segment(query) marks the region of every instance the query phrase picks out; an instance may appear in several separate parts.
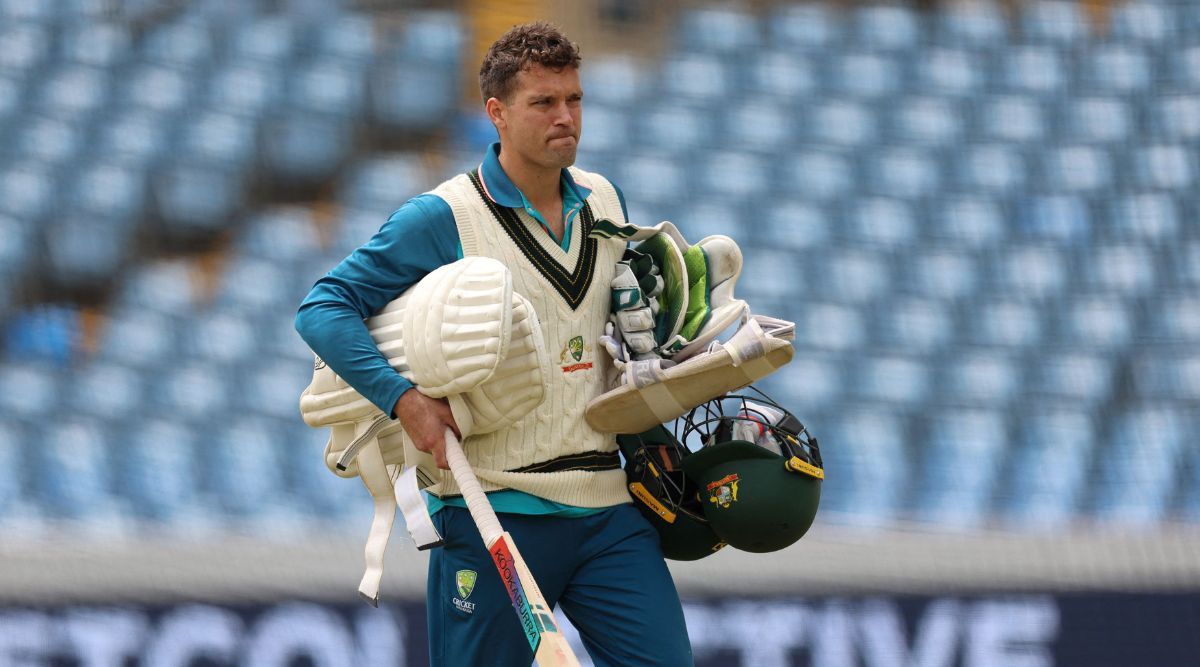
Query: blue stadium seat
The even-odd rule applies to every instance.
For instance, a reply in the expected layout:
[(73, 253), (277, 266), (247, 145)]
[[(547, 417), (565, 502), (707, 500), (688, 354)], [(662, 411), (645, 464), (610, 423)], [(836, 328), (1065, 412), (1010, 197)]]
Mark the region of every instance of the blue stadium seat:
[(283, 14), (249, 17), (230, 26), (231, 30), (228, 36), (227, 57), (234, 62), (250, 62), (283, 63), (294, 57), (306, 36), (302, 34), (299, 24), (293, 18)]
[(1086, 41), (1089, 37), (1089, 29), (1083, 7), (1080, 3), (1067, 0), (1046, 0), (1022, 8), (1020, 17), (1021, 33), (1025, 39), (1035, 43), (1053, 44), (1060, 46), (1070, 46)]
[(709, 52), (726, 55), (737, 54), (749, 49), (756, 48), (762, 40), (756, 18), (750, 13), (731, 8), (712, 7), (685, 10), (677, 20), (677, 48), (684, 51), (701, 52)]
[(723, 114), (721, 132), (717, 135), (726, 148), (734, 150), (749, 150), (778, 155), (782, 147), (792, 144), (795, 139), (794, 124), (795, 114), (794, 110), (783, 107), (771, 99), (752, 98), (733, 106)]
[(1127, 141), (1137, 129), (1134, 116), (1128, 104), (1118, 97), (1092, 95), (1069, 99), (1060, 107), (1061, 125), (1063, 129), (1061, 135), (1068, 141), (1086, 143), (1110, 143)]
[(189, 71), (200, 70), (214, 62), (217, 57), (214, 31), (199, 21), (174, 21), (155, 27), (146, 34), (141, 44), (140, 53), (146, 61), (168, 65)]
[(924, 404), (933, 393), (935, 380), (929, 366), (920, 359), (902, 353), (867, 353), (857, 357), (853, 366), (853, 373), (848, 392), (854, 399), (913, 409)]
[(903, 5), (881, 5), (861, 5), (853, 10), (850, 27), (853, 40), (859, 46), (875, 51), (904, 51), (916, 49), (924, 40), (922, 19), (913, 8)]
[(233, 216), (244, 204), (246, 184), (242, 173), (235, 171), (228, 165), (196, 160), (178, 160), (162, 167), (151, 179), (151, 192), (153, 209), (162, 226), (162, 235), (172, 243), (191, 243), (199, 239), (206, 239), (229, 226)]
[(1024, 190), (1029, 180), (1029, 172), (1028, 162), (1024, 154), (1013, 146), (1001, 143), (982, 143), (968, 146), (953, 159), (955, 163), (951, 173), (957, 175), (958, 185), (967, 192), (972, 193), (992, 195), (1003, 195), (1016, 194)]
[[(198, 286), (195, 279), (194, 268), (189, 262), (182, 260), (144, 263), (136, 267), (123, 279), (116, 297), (117, 307), (128, 311), (162, 313), (182, 318), (190, 316), (197, 310), (200, 300)], [(129, 313), (119, 310), (114, 315), (117, 321)]]
[(153, 413), (168, 415), (175, 419), (194, 424), (211, 424), (214, 418), (226, 418), (236, 402), (228, 390), (225, 378), (228, 374), (227, 370), (212, 364), (210, 360), (180, 360), (168, 367), (156, 371), (147, 393), (148, 405)]
[(580, 70), (581, 81), (589, 105), (596, 104), (608, 105), (618, 108), (623, 108), (640, 98), (643, 92), (652, 86), (646, 62), (629, 56), (599, 56)]
[(366, 77), (365, 62), (355, 64), (351, 61), (317, 60), (290, 73), (287, 96), (290, 108), (311, 112), (355, 119), (362, 115), (365, 109), (366, 92)]
[(1016, 445), (1011, 455), (1012, 463), (1010, 481), (1001, 509), (1005, 521), (1012, 528), (1018, 530), (1054, 530), (1066, 528), (1076, 521), (1088, 488), (1090, 464), (1095, 444), (1095, 427), (1088, 413), (1071, 407), (1046, 409), (1036, 406), (1024, 412), (1016, 427)]
[[(661, 205), (676, 199), (686, 200), (689, 194), (688, 183), (681, 165), (677, 162), (649, 154), (644, 155), (630, 155), (618, 168), (616, 179), (623, 191), (628, 202), (635, 202), (642, 205), (653, 204)], [(647, 220), (639, 224), (656, 224)]]
[(1155, 258), (1151, 250), (1143, 246), (1118, 242), (1097, 244), (1087, 248), (1080, 248), (1079, 264), (1083, 281), (1088, 288), (1109, 294), (1125, 296), (1142, 296), (1153, 292), (1158, 282)]
[(971, 344), (987, 347), (1010, 348), (1015, 350), (1032, 349), (1043, 341), (1045, 334), (1045, 326), (1041, 312), (1035, 304), (1022, 300), (1001, 297), (985, 299), (971, 304), (962, 310), (964, 338)]
[(900, 296), (889, 301), (886, 308), (877, 309), (873, 326), (873, 339), (876, 345), (891, 352), (903, 352), (919, 355), (932, 355), (951, 348), (957, 342), (953, 312), (940, 300)]
[(865, 191), (903, 199), (916, 200), (934, 195), (941, 190), (942, 184), (939, 161), (933, 152), (911, 147), (889, 148), (885, 147), (865, 157)]
[(124, 465), (117, 466), (116, 476), (119, 491), (136, 517), (154, 522), (180, 525), (190, 516), (202, 511), (197, 453), (205, 451), (206, 442), (201, 443), (194, 432), (178, 421), (158, 418), (147, 421), (136, 421), (133, 427), (121, 434), (121, 448)]
[(860, 197), (849, 204), (844, 222), (837, 234), (851, 243), (875, 247), (906, 250), (911, 245), (915, 244), (919, 234), (918, 223), (911, 206), (902, 199), (878, 196)]
[(776, 375), (781, 392), (789, 397), (788, 407), (807, 421), (815, 414), (833, 405), (837, 405), (844, 398), (846, 380), (843, 371), (845, 360), (838, 355), (818, 354), (805, 353), (797, 356), (789, 366), (789, 372)]
[(19, 388), (19, 391), (11, 391), (0, 392), (0, 413), (6, 417), (31, 422), (39, 420), (60, 412), (62, 408), (60, 397), (64, 381), (63, 375), (54, 364), (47, 362), (13, 360), (0, 365), (0, 380), (6, 387)]
[[(301, 423), (294, 423), (279, 435), (285, 439), (290, 455), (285, 458), (286, 471), (295, 482), (296, 493), (316, 514), (318, 519), (339, 518), (351, 512), (358, 511), (369, 496), (359, 480), (341, 478), (333, 474), (324, 463), (322, 452), (329, 436), (329, 429), (312, 429)], [(403, 529), (397, 524), (393, 529), (393, 538), (403, 536)]]
[(83, 210), (71, 210), (54, 217), (44, 233), (46, 248), (46, 273), (50, 283), (74, 293), (96, 296), (102, 293), (124, 264), (133, 251), (134, 221)]
[(1046, 140), (1050, 133), (1049, 125), (1043, 105), (1034, 97), (1023, 95), (1003, 95), (999, 96), (981, 98), (976, 113), (976, 136), (983, 140), (1030, 144), (1036, 144)]
[(939, 242), (968, 249), (979, 249), (996, 245), (1004, 240), (1007, 234), (1008, 216), (1004, 207), (999, 201), (985, 196), (956, 194), (941, 196), (930, 205), (932, 209), (926, 217), (926, 233), (929, 238)]
[(116, 68), (127, 62), (132, 56), (132, 37), (127, 26), (117, 22), (98, 21), (68, 25), (60, 35), (60, 47), (64, 58), (69, 62), (109, 69)]
[(1132, 384), (1138, 398), (1159, 401), (1178, 402), (1182, 405), (1195, 406), (1200, 400), (1200, 354), (1194, 349), (1161, 346), (1144, 348), (1133, 356), (1131, 367)]
[(270, 358), (253, 367), (240, 384), (243, 405), (251, 413), (283, 420), (293, 419), (296, 413), (298, 397), (312, 379), (312, 366), (306, 363), (298, 364), (286, 359)]
[(143, 171), (113, 162), (94, 162), (78, 166), (66, 188), (63, 199), (70, 209), (96, 215), (101, 218), (110, 219), (120, 226), (129, 229), (114, 229), (113, 233), (132, 232), (144, 216), (147, 204), (147, 178)]
[(0, 71), (22, 74), (31, 74), (52, 59), (53, 48), (53, 35), (45, 26), (20, 22), (15, 23), (3, 22), (0, 27)]
[(1171, 247), (1168, 262), (1169, 279), (1163, 282), (1173, 287), (1200, 287), (1200, 240), (1182, 240)]
[(103, 360), (91, 363), (73, 373), (64, 398), (74, 410), (113, 426), (129, 422), (131, 415), (138, 414), (146, 403), (146, 375), (131, 367)]
[(930, 416), (921, 464), (921, 481), (914, 508), (916, 519), (926, 522), (964, 528), (980, 528), (990, 517), (991, 501), (997, 482), (1001, 463), (1009, 442), (1004, 413), (987, 410), (951, 409), (934, 413)]
[(980, 275), (978, 259), (971, 253), (951, 247), (928, 246), (921, 249), (901, 263), (903, 285), (905, 290), (914, 295), (945, 300), (954, 300), (973, 296), (980, 288)]
[(1012, 47), (1000, 53), (997, 60), (999, 68), (995, 80), (1003, 85), (1008, 91), (1046, 98), (1063, 93), (1067, 88), (1069, 81), (1069, 65), (1057, 50), (1049, 46), (1026, 45)]
[(1174, 40), (1180, 27), (1175, 22), (1176, 18), (1171, 8), (1171, 4), (1140, 0), (1136, 0), (1114, 6), (1109, 16), (1111, 37), (1116, 41), (1140, 43), (1147, 45), (1160, 45), (1167, 44)]
[(769, 163), (758, 155), (731, 148), (727, 150), (709, 150), (706, 159), (697, 166), (699, 192), (718, 199), (724, 197), (736, 202), (745, 202), (751, 198), (763, 196), (767, 193), (771, 178)]
[(1055, 332), (1056, 339), (1063, 344), (1077, 346), (1085, 350), (1119, 350), (1131, 343), (1137, 334), (1137, 328), (1132, 312), (1125, 302), (1106, 293), (1096, 295), (1074, 296), (1060, 306), (1057, 313)]
[(1116, 387), (1116, 363), (1108, 353), (1097, 351), (1086, 352), (1071, 348), (1047, 347), (1037, 351), (1029, 357), (1026, 373), (1026, 395), (1032, 401), (1059, 403), (1076, 406), (1080, 409), (1093, 410), (1100, 408), (1113, 397)]
[(1160, 294), (1149, 302), (1148, 313), (1150, 333), (1156, 339), (1168, 343), (1191, 344), (1200, 343), (1200, 297), (1193, 292)]
[(375, 33), (373, 21), (369, 15), (356, 13), (339, 13), (334, 16), (322, 18), (319, 29), (313, 31), (312, 39), (315, 56), (336, 58), (348, 63), (355, 63), (359, 66), (369, 65), (374, 58), (375, 42)]
[(856, 406), (848, 409), (822, 426), (817, 436), (826, 454), (824, 460), (829, 479), (839, 479), (839, 484), (829, 484), (823, 489), (822, 510), (831, 513), (832, 519), (870, 525), (884, 525), (898, 518), (909, 487), (909, 481), (916, 472), (911, 466), (911, 456), (907, 449), (911, 439), (905, 418), (891, 409), (871, 406)]
[(1057, 296), (1067, 292), (1071, 278), (1071, 270), (1062, 251), (1052, 246), (1028, 244), (1017, 244), (999, 250), (993, 258), (991, 269), (991, 278), (1000, 294), (1025, 299), (1043, 299)]
[(284, 99), (285, 81), (283, 74), (278, 68), (261, 63), (230, 61), (216, 70), (208, 80), (207, 90), (201, 96), (211, 108), (259, 119)]
[(146, 167), (156, 164), (174, 149), (178, 120), (174, 115), (138, 111), (114, 115), (103, 119), (98, 125), (94, 143), (96, 153), (131, 167)]
[(186, 327), (181, 333), (181, 353), (185, 358), (194, 359), (204, 364), (211, 364), (217, 368), (227, 368), (252, 362), (268, 341), (262, 340), (250, 317), (245, 314), (227, 310), (216, 310), (203, 313), (191, 318)]
[(1194, 93), (1200, 83), (1200, 44), (1179, 49), (1168, 50), (1168, 76), (1173, 79), (1182, 91), (1189, 93)]
[(928, 47), (917, 52), (914, 57), (914, 89), (926, 93), (964, 98), (977, 96), (984, 90), (986, 82), (986, 69), (979, 54), (963, 49), (936, 47)]
[[(165, 66), (149, 64), (140, 64), (117, 74), (120, 85), (118, 100), (133, 108), (168, 114), (180, 113), (191, 107), (196, 101), (196, 93), (197, 81), (186, 73)], [(220, 105), (222, 101), (213, 100)]]
[(236, 249), (242, 255), (272, 260), (283, 265), (292, 265), (319, 257), (321, 253), (321, 241), (312, 211), (306, 208), (280, 206), (258, 211), (240, 225), (243, 231), (236, 243)]
[(759, 209), (746, 223), (757, 231), (745, 239), (746, 243), (791, 250), (799, 250), (809, 248), (821, 248), (828, 244), (832, 236), (831, 212), (804, 197), (785, 199)]
[[(1194, 142), (1200, 140), (1200, 94), (1185, 92), (1160, 95), (1147, 96), (1143, 101), (1148, 128), (1152, 135), (1170, 141), (1187, 141)], [(1200, 77), (1196, 81), (1200, 85)]]
[(40, 446), (32, 449), (35, 495), (41, 507), (52, 517), (76, 520), (88, 520), (92, 524), (98, 524), (112, 515), (116, 506), (112, 494), (112, 472), (110, 464), (118, 459), (118, 453), (110, 449), (107, 435), (97, 423), (83, 420), (49, 422), (33, 436)]
[[(590, 153), (612, 152), (623, 150), (632, 144), (629, 114), (611, 107), (589, 104), (587, 110), (586, 139), (580, 152), (588, 151)], [(582, 161), (585, 169), (592, 170), (586, 162)]]
[(291, 446), (280, 436), (286, 431), (281, 431), (270, 421), (243, 417), (217, 428), (206, 445), (209, 455), (205, 457), (205, 489), (211, 492), (222, 510), (232, 517), (246, 519), (258, 516), (267, 517), (285, 510), (291, 502), (284, 477), (285, 464), (289, 457), (284, 455), (284, 448)]
[[(780, 301), (808, 288), (804, 275), (804, 262), (795, 252), (787, 249), (781, 244), (753, 245), (747, 243), (741, 244), (744, 255), (744, 262), (742, 275), (736, 286), (738, 297), (748, 300), (752, 304), (758, 303), (757, 298), (767, 302)], [(767, 241), (761, 235), (754, 235), (748, 241), (760, 243)]]
[(801, 102), (818, 92), (821, 88), (821, 79), (818, 63), (820, 59), (776, 49), (761, 53), (749, 63), (742, 63), (742, 74), (745, 78), (749, 93), (769, 96), (787, 103)]
[(1183, 193), (1192, 190), (1200, 173), (1197, 167), (1194, 147), (1183, 144), (1153, 144), (1139, 146), (1133, 151), (1132, 162), (1132, 183), (1145, 189), (1174, 191)]
[[(355, 163), (348, 168), (339, 188), (339, 198), (343, 204), (355, 209), (371, 212), (370, 234), (375, 232), (383, 223), (391, 212), (397, 209), (410, 197), (431, 186), (429, 177), (425, 173), (418, 155), (414, 153), (377, 153)], [(369, 234), (360, 238), (360, 243), (367, 240)]]
[(873, 145), (879, 134), (878, 122), (871, 108), (861, 103), (833, 98), (820, 101), (811, 108), (808, 120), (806, 141), (813, 144), (848, 148)]
[(291, 284), (289, 271), (271, 261), (262, 259), (238, 257), (228, 266), (222, 278), (217, 294), (217, 305), (234, 308), (242, 312), (293, 312), (311, 286)]
[(860, 247), (830, 248), (820, 262), (809, 262), (820, 267), (816, 276), (810, 276), (817, 291), (836, 301), (859, 304), (887, 295), (893, 288), (893, 278), (887, 255), (882, 251)]
[(1092, 223), (1091, 214), (1086, 200), (1077, 195), (1038, 195), (1023, 201), (1016, 211), (1015, 225), (1023, 236), (1031, 239), (1066, 244), (1085, 243), (1091, 235)]
[(178, 320), (164, 313), (141, 310), (126, 309), (115, 312), (102, 331), (100, 339), (99, 359), (124, 364), (138, 368), (151, 368), (172, 363), (177, 353), (180, 327)]
[[(865, 345), (869, 339), (867, 326), (860, 311), (856, 308), (838, 303), (815, 301), (803, 304), (802, 311), (803, 317), (796, 320), (796, 347), (801, 350), (815, 349), (834, 351), (846, 351), (857, 350)], [(774, 283), (784, 291), (783, 299), (791, 298), (793, 294), (786, 283), (781, 284), (777, 276)], [(752, 303), (757, 303), (754, 292), (744, 296)], [(783, 262), (795, 263), (794, 256), (787, 254)], [(747, 284), (750, 284), (747, 273), (743, 272)], [(766, 291), (756, 286), (757, 294)]]
[(28, 122), (17, 132), (14, 143), (17, 157), (44, 164), (50, 167), (66, 166), (73, 162), (84, 153), (86, 142), (86, 125), (64, 119), (28, 116)]
[(997, 3), (957, 3), (939, 8), (932, 18), (934, 24), (932, 34), (936, 43), (981, 50), (1003, 46), (1009, 39), (1009, 31), (1008, 22)]
[(943, 360), (934, 376), (934, 384), (940, 404), (974, 407), (1004, 409), (1023, 396), (1023, 370), (1015, 357), (1004, 352), (991, 350), (979, 351), (965, 351), (949, 356)]
[[(704, 144), (715, 134), (716, 127), (712, 115), (706, 114), (699, 108), (684, 106), (677, 106), (670, 108), (662, 107), (652, 108), (634, 118), (636, 136), (640, 145), (676, 154)], [(625, 181), (620, 181), (621, 187), (625, 187)]]
[(799, 53), (824, 51), (839, 43), (845, 35), (846, 27), (841, 16), (826, 5), (814, 3), (784, 4), (774, 9), (766, 19), (772, 43), (778, 48)]
[(454, 11), (420, 11), (410, 13), (404, 23), (402, 36), (398, 44), (399, 49), (398, 54), (402, 60), (440, 66), (447, 66), (456, 74), (468, 35), (462, 24), (463, 20), (459, 13)]
[(24, 221), (40, 221), (50, 210), (60, 180), (55, 172), (43, 163), (28, 160), (24, 160), (10, 164), (0, 171), (0, 211)]
[(353, 126), (350, 119), (303, 111), (291, 111), (278, 114), (266, 122), (262, 130), (262, 162), (276, 183), (295, 189), (306, 190), (320, 185), (334, 178), (350, 157), (353, 149)]
[(224, 166), (236, 173), (245, 173), (254, 163), (259, 151), (259, 143), (256, 123), (249, 118), (218, 110), (198, 111), (188, 115), (181, 128), (177, 152), (186, 159), (202, 161)]
[[(25, 466), (9, 465), (0, 470), (0, 524), (5, 524), (28, 510), (22, 506), (28, 496)], [(0, 455), (9, 461), (18, 461), (23, 458), (29, 441), (25, 427), (11, 419), (0, 418)]]
[(77, 124), (85, 124), (108, 103), (112, 82), (108, 71), (90, 66), (74, 65), (72, 66), (61, 66), (43, 74), (40, 78), (38, 93), (35, 105), (39, 113), (56, 118), (69, 120)]
[(894, 96), (899, 93), (902, 82), (902, 72), (899, 64), (895, 59), (876, 53), (845, 51), (833, 55), (828, 61), (825, 88), (833, 93), (856, 98), (871, 99)]
[(708, 236), (718, 234), (730, 236), (741, 245), (753, 233), (759, 233), (755, 226), (749, 220), (744, 228), (740, 213), (743, 208), (736, 205), (737, 199), (730, 197), (706, 197), (697, 198), (683, 207), (673, 221), (687, 240), (694, 243)]
[(1185, 414), (1166, 406), (1148, 403), (1143, 406), (1121, 410), (1112, 417), (1112, 422), (1103, 433), (1100, 454), (1101, 463), (1095, 482), (1094, 512), (1098, 519), (1115, 524), (1122, 523), (1141, 526), (1166, 519), (1170, 501), (1175, 493), (1178, 473), (1182, 468), (1184, 454), (1192, 443)]
[(1120, 94), (1129, 96), (1143, 93), (1154, 84), (1157, 77), (1152, 62), (1143, 50), (1131, 44), (1119, 44), (1099, 43), (1080, 54), (1080, 86), (1086, 89), (1107, 93)]
[(674, 100), (700, 102), (727, 101), (735, 86), (730, 65), (723, 59), (711, 54), (674, 54), (667, 57), (662, 63), (658, 84), (664, 92), (673, 96)]
[(370, 109), (373, 119), (388, 131), (403, 134), (427, 131), (441, 124), (454, 113), (457, 105), (459, 77), (458, 70), (449, 63), (437, 65), (400, 61), (379, 62), (370, 76), (368, 87)]
[(888, 136), (891, 140), (904, 144), (933, 148), (938, 148), (959, 145), (964, 137), (966, 129), (964, 119), (965, 115), (954, 99), (942, 97), (913, 96), (898, 99), (887, 119), (889, 126)]
[(783, 181), (781, 185), (783, 190), (805, 201), (829, 202), (849, 195), (856, 190), (858, 185), (854, 163), (844, 153), (822, 150), (803, 149), (780, 157)]

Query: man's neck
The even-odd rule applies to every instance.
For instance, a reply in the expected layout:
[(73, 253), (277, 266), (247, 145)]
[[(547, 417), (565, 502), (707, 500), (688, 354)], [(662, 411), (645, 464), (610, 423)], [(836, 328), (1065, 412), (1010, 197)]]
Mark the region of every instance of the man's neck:
[(541, 202), (552, 201), (560, 196), (561, 169), (545, 169), (520, 160), (519, 157), (501, 150), (499, 157), (500, 164), (507, 176), (530, 202)]

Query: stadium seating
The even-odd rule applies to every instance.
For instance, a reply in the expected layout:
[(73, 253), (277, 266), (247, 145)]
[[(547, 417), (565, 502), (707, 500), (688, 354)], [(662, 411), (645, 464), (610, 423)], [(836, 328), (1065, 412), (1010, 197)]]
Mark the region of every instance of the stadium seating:
[[(1200, 459), (1193, 445), (1200, 394), (1200, 238), (1197, 233), (1200, 120), (1200, 16), (1181, 2), (1136, 0), (1113, 6), (1106, 25), (1069, 0), (1045, 0), (1008, 14), (995, 3), (948, 3), (935, 11), (878, 1), (841, 9), (827, 3), (683, 6), (654, 58), (588, 53), (582, 73), (588, 103), (579, 166), (609, 174), (622, 189), (634, 222), (676, 221), (692, 241), (717, 232), (737, 239), (746, 257), (737, 291), (756, 311), (796, 321), (796, 361), (763, 386), (800, 413), (826, 451), (825, 519), (870, 527), (905, 521), (962, 529), (1056, 530), (1089, 520), (1110, 526), (1200, 518)], [(32, 456), (32, 467), (0, 471), (0, 526), (66, 519), (104, 530), (122, 530), (123, 519), (194, 530), (228, 521), (291, 530), (300, 516), (339, 520), (354, 511), (362, 490), (327, 473), (318, 455), (325, 437), (296, 419), (296, 400), (310, 373), (311, 354), (291, 329), (295, 308), (316, 279), (374, 233), (405, 200), (476, 164), (492, 128), (461, 104), (469, 31), (455, 12), (401, 9), (385, 18), (363, 3), (203, 2), (137, 21), (155, 2), (125, 3), (114, 15), (85, 2), (0, 2), (0, 313), (6, 355), (0, 359), (0, 391), (0, 454)], [(99, 317), (38, 321), (36, 301), (98, 295)], [(147, 260), (147, 253), (220, 249), (217, 273), (186, 255)], [(128, 414), (149, 409), (152, 418), (131, 423)]]

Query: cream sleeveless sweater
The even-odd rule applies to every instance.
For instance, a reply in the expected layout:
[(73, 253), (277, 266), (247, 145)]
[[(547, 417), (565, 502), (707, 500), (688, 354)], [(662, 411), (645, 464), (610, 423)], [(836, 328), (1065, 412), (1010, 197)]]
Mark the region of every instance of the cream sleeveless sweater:
[[(599, 433), (588, 426), (583, 416), (587, 403), (605, 390), (603, 362), (597, 340), (610, 313), (610, 284), (626, 244), (620, 239), (588, 237), (593, 221), (605, 218), (624, 223), (624, 218), (616, 191), (604, 177), (571, 167), (572, 178), (592, 191), (573, 224), (569, 248), (565, 252), (525, 210), (501, 207), (491, 200), (476, 172), (464, 174), (443, 183), (431, 193), (448, 202), (456, 221), (464, 256), (487, 256), (501, 261), (513, 274), (514, 290), (529, 300), (537, 314), (551, 361), (546, 398), (541, 405), (513, 426), (496, 432), (468, 437), (462, 445), (485, 490), (514, 489), (556, 502), (582, 507), (601, 507), (630, 502), (613, 435)], [(439, 485), (429, 489), (439, 495), (458, 495), (458, 487), (447, 474)]]

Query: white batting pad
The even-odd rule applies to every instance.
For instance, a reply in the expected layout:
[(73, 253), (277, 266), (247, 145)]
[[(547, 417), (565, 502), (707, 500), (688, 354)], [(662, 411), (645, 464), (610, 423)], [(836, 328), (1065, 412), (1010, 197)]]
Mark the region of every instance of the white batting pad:
[(415, 383), (429, 396), (440, 397), (471, 390), (491, 377), (508, 352), (512, 322), (512, 275), (501, 262), (490, 258), (471, 257), (437, 268), (408, 291), (409, 303), (402, 316), (406, 352)]

